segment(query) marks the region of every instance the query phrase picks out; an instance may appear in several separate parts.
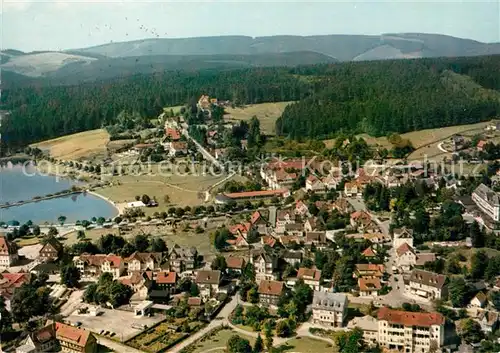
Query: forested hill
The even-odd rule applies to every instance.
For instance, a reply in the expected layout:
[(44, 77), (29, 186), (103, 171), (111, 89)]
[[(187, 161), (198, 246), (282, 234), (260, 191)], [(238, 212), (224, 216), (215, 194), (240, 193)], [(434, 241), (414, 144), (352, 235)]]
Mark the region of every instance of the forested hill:
[(500, 56), (448, 59), (424, 59), (303, 66), (295, 68), (256, 68), (227, 70), (169, 71), (152, 75), (140, 75), (73, 86), (46, 87), (34, 81), (27, 87), (9, 87), (2, 90), (0, 109), (10, 110), (11, 114), (3, 120), (0, 129), (4, 153), (11, 147), (17, 147), (45, 139), (96, 128), (113, 123), (121, 110), (134, 111), (145, 117), (156, 117), (165, 106), (178, 105), (196, 101), (202, 93), (224, 100), (230, 100), (236, 104), (247, 104), (283, 101), (301, 101), (288, 107), (277, 123), (277, 133), (295, 138), (331, 136), (342, 130), (352, 132), (366, 132), (376, 135), (475, 122), (488, 119), (500, 112), (498, 96), (500, 89)]
[(192, 101), (197, 101), (201, 94), (207, 94), (239, 104), (284, 101), (299, 100), (311, 93), (313, 85), (294, 76), (285, 68), (262, 68), (264, 69), (208, 70), (192, 72), (170, 71), (153, 75), (136, 75), (121, 79), (116, 79), (73, 86), (61, 86), (53, 87), (39, 86), (36, 81), (32, 81), (30, 86), (12, 87), (2, 90), (1, 100), (2, 104), (1, 109), (11, 110), (11, 114), (2, 123), (0, 130), (4, 147), (14, 147), (67, 134), (98, 128), (111, 123), (122, 110), (133, 111), (147, 117), (156, 117), (165, 106), (180, 105)]
[(330, 137), (341, 131), (352, 132), (365, 132), (371, 135), (378, 136), (393, 132), (404, 132), (484, 121), (500, 115), (500, 55), (491, 57), (448, 59), (425, 59), (421, 60), (361, 63), (348, 63), (339, 65), (297, 69), (293, 71), (304, 79), (314, 80), (320, 76), (325, 85), (322, 90), (299, 102), (288, 106), (277, 123), (276, 133), (294, 138), (310, 137), (321, 138)]

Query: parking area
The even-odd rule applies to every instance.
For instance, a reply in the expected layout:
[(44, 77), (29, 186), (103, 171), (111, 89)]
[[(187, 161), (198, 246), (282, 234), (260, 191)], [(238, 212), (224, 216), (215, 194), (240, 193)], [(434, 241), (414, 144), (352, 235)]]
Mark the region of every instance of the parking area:
[(163, 320), (165, 316), (157, 314), (152, 317), (136, 317), (132, 311), (115, 310), (99, 308), (100, 314), (97, 316), (92, 316), (88, 314), (79, 314), (75, 311), (73, 314), (66, 318), (67, 321), (74, 325), (78, 322), (81, 323), (81, 327), (82, 327), (98, 334), (102, 331), (106, 331), (110, 332), (106, 336), (123, 342), (128, 339), (143, 331), (145, 329), (139, 327), (150, 327)]

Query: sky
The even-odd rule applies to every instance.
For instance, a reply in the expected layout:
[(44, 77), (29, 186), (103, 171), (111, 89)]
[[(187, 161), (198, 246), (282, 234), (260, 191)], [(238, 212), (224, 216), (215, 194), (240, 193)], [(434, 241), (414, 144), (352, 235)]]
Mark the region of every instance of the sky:
[(360, 1), (356, 0), (344, 1), (328, 0), (315, 2), (300, 0), (280, 0), (272, 2), (261, 0), (248, 1), (228, 0), (195, 1), (185, 0), (176, 1), (166, 0), (85, 0), (2, 0), (0, 48), (12, 48), (25, 51), (74, 49), (115, 42), (157, 37), (170, 38), (228, 35), (246, 35), (255, 37), (274, 35), (369, 34), (413, 32), (436, 33), (486, 42), (500, 42), (500, 0), (443, 1), (439, 2), (423, 0)]

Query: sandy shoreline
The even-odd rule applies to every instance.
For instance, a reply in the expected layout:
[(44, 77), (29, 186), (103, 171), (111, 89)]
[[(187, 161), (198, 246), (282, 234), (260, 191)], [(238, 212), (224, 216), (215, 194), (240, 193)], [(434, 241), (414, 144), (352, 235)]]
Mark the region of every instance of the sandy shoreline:
[(86, 190), (87, 193), (102, 199), (110, 204), (116, 209), (118, 213), (117, 216), (123, 214), (125, 208), (123, 204), (121, 204), (117, 203), (110, 199), (94, 191)]

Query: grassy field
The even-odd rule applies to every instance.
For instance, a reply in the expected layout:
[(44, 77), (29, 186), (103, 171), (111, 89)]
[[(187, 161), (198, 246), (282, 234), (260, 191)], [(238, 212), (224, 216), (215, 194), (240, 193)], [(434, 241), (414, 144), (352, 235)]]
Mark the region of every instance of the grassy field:
[[(225, 329), (220, 331), (212, 337), (207, 338), (203, 341), (199, 341), (193, 353), (202, 353), (210, 350), (210, 352), (215, 353), (220, 353), (225, 352), (225, 347), (230, 337), (236, 334), (233, 330)], [(253, 346), (255, 339), (250, 336), (246, 336), (239, 334), (239, 336), (249, 340)], [(222, 348), (218, 351), (217, 348)]]
[(280, 117), (286, 106), (293, 102), (278, 102), (276, 103), (266, 103), (251, 105), (249, 105), (243, 108), (233, 108), (229, 107), (224, 110), (228, 113), (225, 116), (225, 120), (228, 121), (250, 120), (254, 115), (258, 118), (260, 122), (261, 131), (266, 134), (271, 135), (275, 135), (275, 126), (276, 120)]
[[(201, 175), (168, 175), (163, 172), (164, 176), (160, 175), (157, 167), (153, 166), (152, 174), (133, 175), (115, 176), (108, 178), (113, 182), (113, 186), (97, 189), (95, 191), (119, 204), (135, 201), (135, 196), (146, 194), (157, 199), (159, 207), (145, 209), (146, 214), (149, 215), (155, 212), (162, 212), (173, 206), (191, 206), (204, 204), (205, 198), (205, 191), (214, 184), (224, 179), (224, 176)], [(168, 203), (164, 202), (165, 194), (170, 198)], [(184, 174), (184, 169), (180, 171)]]
[[(85, 231), (86, 240), (90, 240), (91, 242), (96, 243), (99, 238), (104, 235), (110, 234), (117, 235), (119, 234), (118, 229), (108, 228), (104, 228), (100, 229), (91, 229)], [(77, 231), (72, 232), (65, 235), (62, 241), (64, 245), (70, 246), (78, 242), (77, 235)]]
[(326, 342), (319, 340), (306, 337), (300, 337), (291, 340), (287, 342), (283, 345), (277, 348), (281, 352), (288, 352), (311, 353), (331, 353), (333, 350), (332, 346)]
[(93, 130), (75, 134), (69, 135), (35, 144), (31, 147), (37, 147), (43, 150), (49, 150), (50, 154), (53, 158), (67, 160), (77, 160), (82, 158), (89, 159), (96, 156), (104, 154), (106, 150), (106, 146), (109, 141), (109, 135), (103, 128), (98, 130)]
[(166, 112), (172, 110), (176, 115), (180, 114), (180, 111), (182, 107), (185, 107), (182, 105), (178, 106), (174, 106), (166, 107), (163, 108), (165, 113)]

